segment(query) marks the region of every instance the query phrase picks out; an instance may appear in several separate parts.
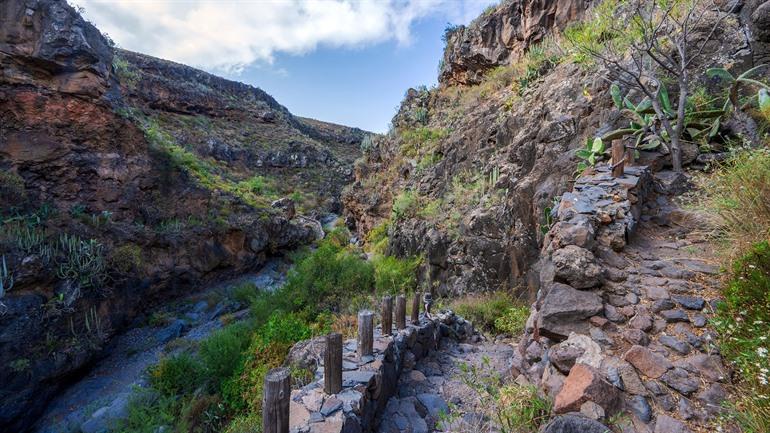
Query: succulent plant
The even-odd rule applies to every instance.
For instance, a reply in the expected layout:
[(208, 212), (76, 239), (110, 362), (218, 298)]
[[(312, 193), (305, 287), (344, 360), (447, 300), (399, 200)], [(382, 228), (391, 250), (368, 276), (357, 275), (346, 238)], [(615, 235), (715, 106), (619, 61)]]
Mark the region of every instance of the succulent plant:
[[(647, 97), (643, 98), (638, 104), (634, 104), (627, 95), (623, 98), (619, 87), (614, 83), (610, 89), (610, 93), (616, 106), (629, 121), (628, 127), (614, 130), (601, 137), (604, 141), (608, 141), (629, 136), (634, 137), (634, 150), (652, 150), (658, 148), (662, 143), (670, 141), (666, 132), (660, 126), (660, 119), (653, 107), (652, 101)], [(687, 139), (694, 141), (707, 137), (712, 138), (717, 134), (721, 125), (721, 118), (725, 113), (725, 109), (696, 111), (691, 110), (685, 111), (684, 134)], [(677, 112), (673, 109), (666, 87), (660, 87), (659, 98), (660, 106), (669, 120), (677, 120)]]

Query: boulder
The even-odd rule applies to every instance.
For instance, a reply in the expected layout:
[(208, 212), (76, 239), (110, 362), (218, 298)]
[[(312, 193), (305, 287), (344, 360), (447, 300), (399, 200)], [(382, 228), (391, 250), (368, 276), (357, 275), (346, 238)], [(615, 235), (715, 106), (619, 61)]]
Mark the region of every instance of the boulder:
[(326, 347), (325, 335), (308, 340), (304, 340), (297, 343), (290, 349), (285, 361), (285, 365), (306, 369), (309, 369), (314, 372), (323, 359)]
[(600, 284), (602, 275), (601, 269), (597, 263), (596, 258), (589, 250), (573, 245), (569, 245), (554, 252), (552, 256), (552, 260), (555, 271), (555, 277), (557, 281), (565, 282), (577, 289), (585, 289), (594, 287)]
[(558, 414), (580, 411), (583, 404), (589, 401), (597, 404), (603, 408), (606, 413), (610, 414), (618, 410), (620, 403), (620, 391), (603, 379), (597, 369), (583, 364), (576, 364), (571, 370), (554, 402), (554, 412)]
[(555, 416), (545, 427), (542, 433), (605, 433), (611, 430), (609, 428), (597, 421), (580, 415), (568, 414), (567, 415)]
[(676, 367), (669, 370), (660, 377), (661, 382), (662, 381), (671, 388), (686, 396), (688, 396), (699, 389), (700, 380), (693, 376), (683, 368)]
[(645, 347), (634, 345), (624, 355), (624, 359), (636, 368), (641, 373), (648, 377), (656, 379), (660, 377), (674, 366), (664, 357), (656, 353)]
[(293, 219), (296, 214), (295, 203), (291, 198), (286, 197), (276, 200), (271, 203), (271, 207), (277, 209), (281, 210), (286, 218), (290, 220)]
[(691, 431), (684, 423), (669, 416), (661, 414), (657, 416), (657, 421), (656, 419), (654, 433), (691, 433)]
[(587, 319), (603, 310), (601, 298), (595, 293), (577, 290), (565, 284), (557, 283), (552, 283), (547, 293), (541, 303), (538, 311), (537, 322), (541, 335), (560, 341), (566, 339), (572, 332), (581, 333), (587, 333), (589, 325)]
[(555, 249), (562, 248), (571, 245), (577, 246), (589, 250), (593, 248), (595, 237), (595, 232), (594, 225), (586, 215), (580, 214), (567, 221), (561, 221), (557, 223), (551, 228), (550, 233), (553, 237), (552, 244)]
[(595, 368), (599, 368), (602, 359), (600, 346), (588, 336), (574, 333), (571, 333), (566, 341), (552, 347), (549, 351), (549, 360), (558, 370), (567, 375), (571, 368), (577, 363), (588, 365)]

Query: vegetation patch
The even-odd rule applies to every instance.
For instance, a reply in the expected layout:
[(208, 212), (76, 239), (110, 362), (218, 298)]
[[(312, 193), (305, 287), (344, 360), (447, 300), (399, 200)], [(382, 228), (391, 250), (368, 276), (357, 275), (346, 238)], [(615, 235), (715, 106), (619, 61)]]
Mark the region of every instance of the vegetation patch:
[(770, 239), (770, 178), (770, 149), (758, 149), (750, 151), (739, 151), (728, 161), (701, 184), (706, 193), (706, 209), (718, 216), (717, 224), (720, 229), (719, 235), (724, 241), (724, 246), (729, 250), (728, 255), (735, 257), (741, 255), (755, 243), (762, 240)]
[(718, 306), (716, 316), (712, 323), (719, 335), (718, 343), (722, 356), (737, 370), (735, 397), (730, 403), (726, 417), (739, 425), (744, 432), (755, 433), (770, 431), (770, 325), (770, 243), (770, 205), (766, 202), (770, 192), (770, 151), (766, 149), (739, 150), (733, 157), (700, 183), (706, 195), (706, 211), (716, 215), (717, 239), (721, 244), (725, 261), (729, 263), (729, 277), (723, 292), (724, 300)]
[(402, 259), (392, 256), (380, 256), (374, 257), (373, 262), (375, 270), (375, 286), (377, 294), (390, 294), (392, 295), (409, 293), (417, 287), (417, 271), (422, 262), (421, 258), (417, 257)]
[(739, 391), (731, 415), (742, 427), (744, 432), (755, 433), (770, 431), (770, 245), (767, 240), (754, 245), (747, 253), (733, 264), (732, 277), (724, 292), (724, 302), (720, 303), (716, 319), (713, 323), (720, 336), (719, 342), (720, 352), (740, 373)]
[(507, 292), (495, 292), (490, 294), (471, 296), (450, 301), (446, 307), (470, 321), (478, 328), (488, 333), (516, 336), (520, 334), (529, 315), (529, 307), (511, 297)]
[[(459, 426), (457, 431), (464, 433), (484, 431), (499, 431), (503, 433), (536, 433), (549, 420), (552, 404), (548, 398), (540, 394), (535, 386), (525, 386), (507, 382), (490, 368), (490, 358), (483, 358), (481, 365), (460, 364), (459, 378), (472, 391), (468, 397), (478, 412), (487, 415), (483, 418), (475, 421), (466, 420), (447, 420), (453, 421)], [(456, 414), (446, 417), (451, 418), (461, 416)]]

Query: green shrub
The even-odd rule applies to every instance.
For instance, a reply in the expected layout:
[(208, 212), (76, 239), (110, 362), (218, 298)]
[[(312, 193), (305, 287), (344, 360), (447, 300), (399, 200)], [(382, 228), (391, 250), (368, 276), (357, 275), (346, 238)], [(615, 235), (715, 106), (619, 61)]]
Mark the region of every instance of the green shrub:
[(523, 313), (517, 309), (516, 303), (507, 293), (501, 292), (496, 292), (485, 295), (480, 295), (453, 300), (448, 306), (452, 310), (459, 315), (472, 322), (477, 328), (481, 329), (485, 332), (496, 333), (506, 333), (517, 328), (520, 318)]
[(398, 196), (396, 196), (393, 202), (391, 218), (394, 221), (399, 221), (403, 219), (409, 218), (414, 216), (417, 210), (418, 198), (417, 194), (410, 190), (406, 190), (401, 192)]
[(295, 264), (294, 268), (289, 272), (286, 283), (277, 293), (274, 306), (290, 311), (306, 310), (310, 315), (311, 320), (319, 311), (338, 311), (348, 298), (358, 293), (371, 292), (374, 286), (374, 270), (372, 264), (362, 259), (359, 254), (329, 242), (321, 242), (317, 249), (309, 253)]
[(477, 406), (473, 409), (485, 414), (487, 419), (479, 424), (470, 426), (473, 430), (463, 428), (462, 423), (459, 431), (499, 431), (503, 433), (536, 433), (548, 420), (551, 410), (551, 403), (549, 399), (540, 395), (537, 388), (533, 386), (523, 386), (516, 384), (505, 384), (502, 376), (490, 367), (490, 361), (488, 357), (483, 357), (481, 365), (459, 364), (459, 378), (469, 389), (471, 393), (471, 403)]
[(268, 186), (268, 181), (264, 176), (256, 175), (248, 179), (240, 182), (236, 186), (236, 190), (242, 195), (247, 195), (252, 194), (257, 195), (264, 194), (271, 195), (275, 192)]
[(324, 242), (330, 243), (336, 247), (340, 248), (344, 248), (350, 243), (351, 233), (344, 225), (340, 227), (335, 227), (325, 235)]
[(430, 152), (425, 154), (418, 162), (416, 168), (416, 172), (420, 173), (429, 168), (435, 165), (443, 159), (443, 156), (439, 153), (434, 152)]
[(288, 343), (292, 344), (298, 341), (310, 338), (312, 334), (308, 325), (297, 313), (275, 313), (260, 329), (255, 337), (254, 342), (261, 342), (262, 346), (266, 346), (272, 343)]
[(764, 241), (754, 245), (750, 251), (734, 263), (731, 280), (724, 291), (724, 301), (719, 305), (716, 319), (712, 322), (719, 334), (720, 353), (735, 366), (740, 375), (739, 388), (743, 390), (735, 408), (737, 413), (732, 414), (742, 423), (745, 432), (770, 431), (770, 243)]
[(373, 259), (375, 279), (375, 287), (378, 294), (403, 294), (413, 291), (417, 285), (417, 270), (421, 263), (421, 259), (417, 257), (402, 259), (392, 256), (377, 256)]
[(126, 274), (140, 268), (143, 262), (142, 257), (142, 250), (138, 245), (129, 243), (120, 246), (112, 250), (110, 254), (109, 261), (111, 267), (121, 273)]
[(256, 334), (248, 350), (248, 356), (242, 369), (225, 382), (222, 387), (222, 394), (223, 400), (228, 408), (235, 413), (248, 413), (257, 414), (261, 413), (261, 405), (263, 393), (264, 378), (270, 369), (278, 367), (282, 365), (291, 346), (291, 343), (272, 342), (265, 345), (261, 336)]
[(500, 316), (496, 318), (494, 323), (497, 331), (513, 337), (517, 337), (524, 331), (525, 325), (530, 313), (530, 308), (526, 306), (516, 306), (514, 307), (510, 307)]
[(279, 295), (280, 290), (272, 292), (268, 291), (258, 292), (255, 297), (251, 300), (250, 311), (251, 316), (257, 326), (259, 326), (267, 321), (275, 311), (289, 311), (292, 307), (291, 301)]
[(540, 427), (547, 421), (551, 410), (551, 404), (548, 399), (540, 396), (535, 386), (523, 386), (516, 384), (502, 386), (496, 396), (497, 416), (503, 432), (530, 433), (538, 432)]
[(150, 382), (153, 387), (164, 395), (171, 396), (188, 394), (192, 392), (201, 385), (204, 372), (204, 370), (200, 362), (191, 355), (187, 353), (181, 353), (170, 357), (162, 358), (158, 364), (150, 368), (149, 372)]
[(616, 52), (624, 52), (639, 35), (635, 32), (628, 31), (624, 33), (615, 32), (615, 26), (618, 19), (617, 12), (626, 0), (603, 0), (590, 10), (589, 14), (582, 20), (569, 25), (564, 31), (564, 35), (570, 43), (570, 53), (574, 62), (590, 65), (594, 62), (591, 52), (603, 52), (606, 46), (611, 44)]
[(261, 432), (262, 426), (262, 418), (260, 413), (249, 413), (244, 415), (240, 415), (234, 418), (228, 425), (224, 431), (224, 433), (250, 433)]
[(448, 136), (449, 132), (446, 129), (423, 127), (416, 128), (399, 131), (401, 140), (400, 150), (402, 155), (412, 158), (417, 156), (422, 153), (431, 152), (438, 141)]
[(255, 284), (251, 282), (245, 282), (232, 287), (230, 296), (233, 300), (237, 302), (241, 305), (248, 305), (252, 304), (258, 295), (258, 290)]
[(365, 239), (368, 250), (377, 254), (385, 254), (388, 246), (388, 233), (391, 223), (390, 219), (386, 219), (375, 226), (367, 233)]
[(430, 200), (423, 204), (417, 212), (417, 215), (421, 218), (425, 220), (432, 220), (441, 215), (441, 209), (444, 203), (442, 199), (439, 198)]
[(125, 59), (116, 54), (113, 60), (113, 68), (120, 82), (131, 89), (135, 88), (140, 79), (139, 73), (133, 65)]
[(174, 426), (180, 403), (176, 397), (162, 396), (153, 395), (151, 391), (141, 390), (133, 395), (128, 405), (128, 413), (126, 419), (117, 422), (114, 429), (110, 430), (119, 433), (157, 433), (161, 427)]
[(213, 333), (201, 342), (199, 353), (207, 378), (218, 388), (226, 380), (241, 366), (245, 357), (244, 353), (250, 343), (252, 330), (247, 322), (238, 322), (230, 325)]

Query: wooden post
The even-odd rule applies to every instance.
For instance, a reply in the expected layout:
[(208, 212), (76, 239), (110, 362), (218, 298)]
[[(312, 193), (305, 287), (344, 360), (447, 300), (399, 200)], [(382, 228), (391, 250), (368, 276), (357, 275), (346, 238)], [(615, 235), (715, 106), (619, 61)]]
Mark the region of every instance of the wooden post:
[(411, 320), (412, 324), (417, 325), (419, 324), (419, 316), (421, 300), (421, 293), (416, 290), (413, 296), (411, 316)]
[(635, 152), (636, 150), (632, 147), (627, 147), (625, 153), (625, 166), (633, 166), (635, 162)]
[(327, 394), (336, 394), (340, 392), (342, 388), (342, 335), (338, 333), (331, 333), (326, 336), (326, 348), (324, 358), (324, 392)]
[(623, 176), (624, 172), (625, 147), (621, 139), (617, 139), (612, 141), (611, 155), (612, 177), (619, 177)]
[(406, 327), (406, 299), (404, 295), (398, 295), (396, 299), (395, 315), (396, 327), (399, 331)]
[(381, 309), (382, 331), (382, 335), (392, 335), (393, 310), (393, 300), (391, 296), (383, 296)]
[(373, 313), (368, 310), (363, 310), (358, 313), (358, 334), (357, 351), (360, 358), (364, 356), (371, 356), (373, 353)]
[(289, 433), (289, 411), (291, 387), (291, 378), (289, 368), (277, 368), (269, 371), (265, 378), (264, 384), (263, 405), (263, 433)]

